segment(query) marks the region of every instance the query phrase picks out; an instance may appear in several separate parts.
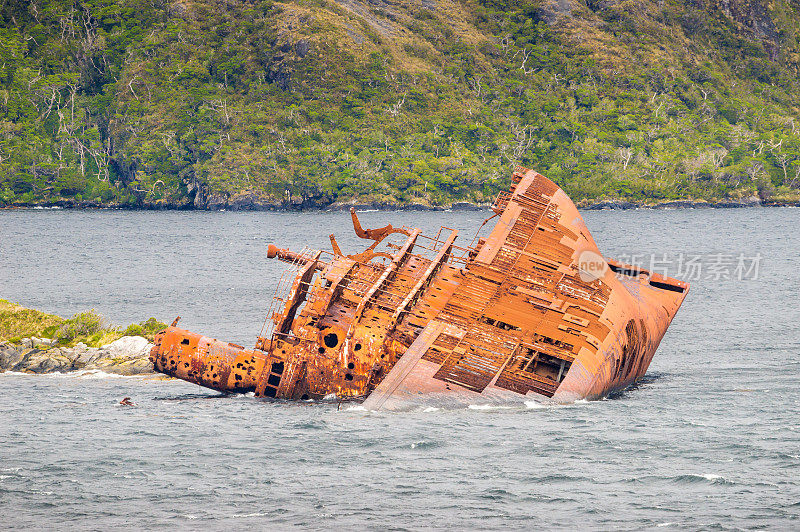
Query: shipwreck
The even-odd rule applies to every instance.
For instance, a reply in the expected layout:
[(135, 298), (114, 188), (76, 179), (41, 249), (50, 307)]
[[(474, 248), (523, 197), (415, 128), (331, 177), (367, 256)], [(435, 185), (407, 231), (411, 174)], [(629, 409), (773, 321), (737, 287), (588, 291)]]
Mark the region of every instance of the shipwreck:
[(419, 229), (388, 225), (378, 229), (363, 229), (355, 212), (350, 211), (356, 234), (372, 244), (359, 254), (345, 255), (331, 234), (331, 251), (292, 252), (270, 245), (266, 256), (290, 263), (279, 284), (264, 326), (252, 350), (178, 328), (176, 323), (157, 334), (150, 356), (156, 371), (222, 392), (253, 393), (258, 397), (291, 400), (362, 400), (367, 409), (398, 410), (419, 405), (445, 407), (473, 404), (503, 404), (533, 400), (560, 402), (600, 398), (629, 386), (644, 375), (658, 346), (689, 290), (688, 283), (602, 257), (576, 206), (558, 186), (537, 172), (517, 167), (510, 190), (499, 195), (493, 205), (495, 223), (491, 232), (463, 247), (456, 244), (457, 231), (442, 227), (435, 236), (424, 236)]

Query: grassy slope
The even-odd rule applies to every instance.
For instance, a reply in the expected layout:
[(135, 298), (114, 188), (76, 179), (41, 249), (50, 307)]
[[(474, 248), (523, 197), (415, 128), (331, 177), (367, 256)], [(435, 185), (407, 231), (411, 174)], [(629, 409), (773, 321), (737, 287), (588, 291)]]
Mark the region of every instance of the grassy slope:
[(576, 200), (610, 197), (644, 201), (684, 198), (721, 199), (759, 194), (764, 198), (800, 200), (800, 93), (797, 37), (800, 6), (793, 1), (732, 1), (729, 14), (713, 1), (572, 1), (569, 13), (558, 13), (559, 2), (470, 0), (390, 4), (316, 0), (294, 2), (87, 0), (78, 7), (62, 0), (38, 0), (29, 7), (6, 1), (0, 43), (5, 72), (0, 72), (0, 202), (45, 202), (63, 199), (136, 205), (225, 203), (245, 195), (258, 201), (321, 204), (346, 200), (440, 204), (458, 200), (487, 201), (506, 184), (509, 167), (518, 162), (540, 170), (560, 184)]
[(120, 328), (109, 325), (104, 318), (93, 311), (79, 313), (68, 319), (49, 314), (0, 299), (0, 341), (18, 342), (22, 338), (33, 336), (56, 339), (59, 345), (74, 345), (80, 341), (91, 347), (98, 347), (109, 343), (125, 335), (140, 335), (152, 341), (154, 333), (165, 328), (166, 324), (159, 322), (153, 318), (139, 324), (132, 324), (124, 330)]

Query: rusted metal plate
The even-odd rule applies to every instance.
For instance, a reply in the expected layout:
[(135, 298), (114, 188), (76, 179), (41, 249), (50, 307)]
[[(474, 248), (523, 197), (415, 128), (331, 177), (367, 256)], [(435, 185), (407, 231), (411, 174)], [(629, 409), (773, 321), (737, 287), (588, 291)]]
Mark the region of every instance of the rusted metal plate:
[(519, 167), (514, 173), (510, 191), (499, 195), (493, 208), (498, 217), (490, 234), (464, 249), (455, 244), (458, 232), (444, 228), (432, 238), (413, 228), (363, 229), (354, 211), (350, 211), (357, 236), (373, 242), (364, 251), (345, 256), (331, 234), (332, 251), (286, 251), (270, 245), (267, 255), (291, 264), (276, 290), (266, 329), (251, 350), (204, 337), (173, 326), (158, 334), (151, 356), (155, 370), (217, 390), (233, 392), (253, 391), (257, 396), (288, 399), (367, 398), (367, 407), (390, 409), (419, 402), (460, 403), (478, 400), (520, 400), (531, 397), (566, 402), (582, 398), (598, 398), (642, 378), (664, 333), (688, 292), (688, 284), (602, 257), (575, 206), (557, 186), (538, 173)]

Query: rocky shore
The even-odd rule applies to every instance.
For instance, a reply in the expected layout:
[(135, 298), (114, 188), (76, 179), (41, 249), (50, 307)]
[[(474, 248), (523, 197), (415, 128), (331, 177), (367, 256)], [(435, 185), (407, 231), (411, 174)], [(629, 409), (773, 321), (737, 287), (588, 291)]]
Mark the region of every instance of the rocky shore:
[(28, 337), (21, 340), (18, 345), (6, 342), (0, 343), (0, 372), (9, 371), (37, 374), (83, 370), (100, 370), (104, 372), (126, 376), (153, 373), (153, 367), (148, 357), (153, 344), (143, 337), (137, 336), (124, 336), (102, 347), (88, 347), (83, 343), (79, 343), (73, 347), (59, 347), (54, 345), (54, 341), (46, 338)]
[[(407, 211), (476, 211), (488, 209), (491, 205), (487, 203), (458, 202), (443, 206), (418, 203), (370, 202), (347, 201), (331, 203), (313, 200), (274, 202), (247, 195), (230, 198), (215, 196), (210, 201), (181, 204), (159, 203), (144, 203), (140, 205), (122, 205), (115, 203), (101, 203), (67, 200), (54, 201), (46, 204), (34, 203), (18, 203), (7, 205), (0, 204), (0, 209), (29, 208), (98, 209), (145, 210), (268, 211), (288, 212), (293, 211), (346, 211), (352, 207), (358, 210)], [(764, 200), (755, 195), (747, 198), (712, 201), (685, 199), (654, 202), (634, 202), (616, 199), (583, 200), (576, 203), (578, 209), (587, 210), (665, 209), (700, 208), (785, 207), (790, 206), (800, 207), (800, 201)]]
[(704, 208), (733, 208), (756, 207), (779, 206), (800, 206), (796, 203), (792, 202), (766, 202), (755, 196), (749, 197), (737, 200), (724, 200), (712, 202), (701, 200), (674, 200), (651, 203), (642, 203), (619, 200), (603, 200), (591, 202), (585, 200), (576, 204), (579, 208), (587, 210), (622, 210), (642, 208), (647, 209), (680, 209), (689, 208), (693, 209)]

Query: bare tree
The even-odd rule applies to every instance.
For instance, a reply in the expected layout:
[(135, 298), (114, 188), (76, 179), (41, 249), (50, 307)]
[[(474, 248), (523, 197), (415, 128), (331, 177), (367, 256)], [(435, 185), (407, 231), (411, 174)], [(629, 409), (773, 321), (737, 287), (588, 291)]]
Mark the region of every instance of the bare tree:
[(484, 103), (485, 96), (481, 82), (482, 78), (480, 75), (476, 78), (470, 78), (468, 81), (472, 87), (476, 94), (476, 97)]
[[(226, 98), (222, 98), (218, 99), (212, 100), (207, 100), (207, 103), (222, 116), (225, 124), (230, 125), (231, 121), (231, 116), (228, 109), (228, 104)], [(293, 118), (291, 114), (292, 110), (290, 110), (290, 119)]]
[(136, 99), (137, 101), (141, 101), (140, 100), (138, 96), (134, 90), (132, 86), (133, 83), (136, 79), (137, 75), (133, 75), (135, 76), (129, 81), (128, 86), (128, 87), (130, 91)]
[(759, 161), (753, 161), (747, 169), (747, 174), (751, 181), (755, 181), (758, 176), (761, 175), (764, 170), (763, 164)]
[(398, 116), (402, 107), (405, 102), (405, 93), (399, 101), (395, 104), (392, 105), (387, 111), (394, 117)]
[(796, 164), (795, 167), (795, 174), (793, 179), (792, 180), (789, 184), (789, 188), (794, 188), (800, 178), (800, 164)]
[(632, 149), (628, 147), (621, 147), (617, 149), (616, 154), (619, 162), (623, 163), (623, 169), (627, 169), (627, 167), (634, 153)]
[(507, 57), (509, 49), (511, 43), (510, 34), (504, 34), (499, 40), (499, 42), (503, 51), (504, 56)]
[(535, 72), (535, 69), (531, 69), (529, 70), (526, 68), (526, 64), (529, 58), (532, 51), (532, 50), (528, 49), (524, 49), (523, 52), (523, 59), (522, 63), (520, 67), (525, 75), (529, 75)]
[(792, 130), (792, 134), (797, 134), (796, 127), (795, 118), (793, 117), (786, 117), (785, 122), (785, 124), (790, 125)]
[(511, 123), (511, 130), (516, 140), (516, 144), (513, 148), (513, 157), (515, 161), (519, 161), (523, 155), (529, 148), (534, 140), (533, 131), (533, 127), (529, 125), (524, 126), (512, 120)]
[(781, 152), (776, 158), (777, 163), (782, 170), (784, 174), (784, 184), (788, 180), (787, 171), (788, 166), (792, 160), (787, 154)]

